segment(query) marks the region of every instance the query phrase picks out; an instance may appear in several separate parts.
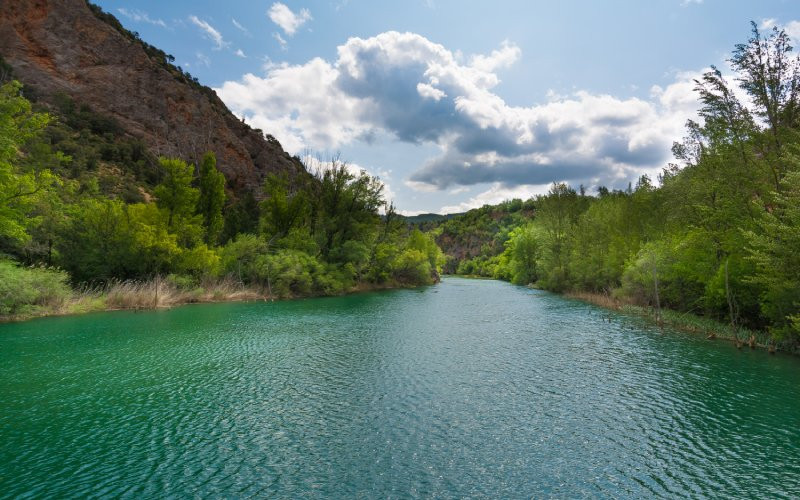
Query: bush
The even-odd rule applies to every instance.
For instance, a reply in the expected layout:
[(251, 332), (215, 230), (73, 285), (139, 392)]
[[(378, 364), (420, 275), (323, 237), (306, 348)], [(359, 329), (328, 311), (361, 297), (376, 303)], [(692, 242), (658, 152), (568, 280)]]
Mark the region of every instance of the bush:
[(3, 259), (0, 262), (0, 315), (6, 316), (30, 314), (40, 308), (47, 307), (55, 308), (60, 307), (71, 294), (71, 290), (67, 284), (68, 276), (65, 272), (56, 269), (43, 267), (21, 267), (11, 260)]

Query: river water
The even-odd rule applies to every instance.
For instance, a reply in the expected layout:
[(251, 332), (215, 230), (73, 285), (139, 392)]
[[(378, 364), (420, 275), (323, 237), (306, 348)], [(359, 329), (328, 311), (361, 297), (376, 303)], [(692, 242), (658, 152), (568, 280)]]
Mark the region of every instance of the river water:
[(0, 497), (164, 497), (502, 497), (798, 497), (800, 493), (800, 358), (736, 349), (727, 343), (655, 328), (639, 320), (546, 293), (495, 281), (448, 278), (434, 287), (285, 302), (199, 305), (165, 311), (103, 313), (0, 325)]

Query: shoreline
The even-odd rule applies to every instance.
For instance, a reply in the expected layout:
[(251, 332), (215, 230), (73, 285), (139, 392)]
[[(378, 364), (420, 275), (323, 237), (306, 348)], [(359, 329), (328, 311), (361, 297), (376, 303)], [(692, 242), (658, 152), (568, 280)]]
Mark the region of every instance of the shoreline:
[(270, 295), (268, 291), (228, 281), (215, 282), (191, 289), (182, 289), (161, 280), (130, 281), (113, 284), (106, 289), (73, 290), (73, 295), (60, 304), (38, 306), (35, 310), (25, 313), (6, 316), (0, 316), (0, 324), (15, 323), (49, 317), (62, 317), (101, 312), (128, 311), (146, 311), (165, 310), (186, 305), (224, 303), (289, 301), (310, 298), (334, 297), (379, 291), (411, 288), (425, 285), (380, 284), (358, 283), (346, 292), (335, 294), (323, 294), (293, 295), (285, 297)]
[[(655, 317), (653, 309), (626, 302), (602, 293), (581, 291), (573, 291), (561, 293), (550, 292), (565, 298), (591, 304), (608, 310), (639, 317), (660, 327), (669, 327), (682, 332), (698, 335), (705, 335), (707, 340), (721, 340), (733, 343), (739, 350), (748, 347), (752, 349), (763, 349), (772, 354), (779, 352), (796, 356), (800, 356), (800, 346), (794, 344), (777, 342), (772, 339), (768, 332), (764, 331), (751, 330), (743, 327), (734, 327), (716, 320), (690, 313), (685, 313), (662, 308), (660, 320)], [(458, 274), (450, 274), (450, 276), (472, 279), (498, 279), (489, 277)]]
[(766, 331), (751, 330), (743, 327), (736, 327), (708, 318), (689, 313), (684, 313), (668, 309), (662, 309), (660, 320), (655, 317), (653, 309), (625, 302), (605, 294), (593, 292), (566, 292), (560, 295), (566, 298), (591, 304), (605, 309), (639, 317), (644, 319), (660, 327), (668, 327), (687, 333), (705, 335), (707, 340), (721, 340), (734, 343), (737, 348), (763, 349), (772, 354), (779, 352), (795, 355), (800, 355), (800, 350), (798, 346), (774, 341)]
[[(32, 311), (20, 314), (0, 317), (0, 324), (22, 322), (40, 318), (69, 316), (100, 312), (127, 311), (147, 311), (164, 310), (192, 304), (203, 304), (269, 301), (286, 301), (310, 298), (333, 297), (380, 291), (412, 288), (425, 285), (382, 284), (358, 283), (346, 292), (335, 294), (294, 295), (283, 297), (269, 294), (268, 290), (248, 286), (227, 280), (202, 284), (192, 289), (184, 289), (159, 279), (145, 281), (129, 281), (112, 284), (103, 289), (73, 290), (73, 295), (60, 304), (43, 305)], [(708, 340), (721, 340), (734, 343), (737, 348), (764, 349), (771, 353), (781, 352), (800, 356), (800, 346), (772, 341), (767, 332), (739, 328), (690, 313), (684, 313), (662, 308), (660, 320), (656, 318), (652, 309), (626, 302), (602, 293), (577, 291), (555, 294), (564, 298), (594, 305), (610, 311), (636, 316), (660, 327), (668, 327), (687, 333), (705, 335)], [(486, 277), (454, 274), (444, 276), (471, 279), (495, 279)]]

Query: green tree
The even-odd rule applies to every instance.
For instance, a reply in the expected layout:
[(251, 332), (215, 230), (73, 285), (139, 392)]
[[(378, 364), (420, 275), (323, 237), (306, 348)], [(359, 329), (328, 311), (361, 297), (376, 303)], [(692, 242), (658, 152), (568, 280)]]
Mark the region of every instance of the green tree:
[(303, 227), (309, 224), (309, 219), (311, 212), (311, 206), (308, 193), (305, 185), (297, 185), (291, 186), (287, 175), (268, 174), (264, 186), (266, 198), (261, 204), (262, 222), (262, 231), (270, 237), (281, 238), (288, 235), (293, 228)]
[(163, 180), (155, 189), (155, 194), (158, 206), (166, 211), (168, 216), (167, 223), (170, 228), (174, 228), (176, 224), (182, 223), (185, 219), (189, 219), (194, 215), (199, 197), (199, 190), (191, 186), (194, 176), (194, 167), (179, 159), (162, 157), (158, 160), (163, 172)]
[(31, 141), (38, 137), (50, 121), (50, 116), (44, 113), (34, 113), (29, 102), (20, 95), (22, 85), (15, 81), (11, 81), (0, 86), (0, 238), (5, 238), (15, 241), (25, 241), (29, 239), (28, 229), (35, 221), (28, 216), (38, 200), (55, 181), (49, 170), (41, 165), (32, 165), (25, 169), (21, 152), (22, 148)]
[(755, 263), (757, 271), (751, 279), (753, 283), (759, 285), (763, 291), (761, 299), (763, 313), (771, 320), (773, 333), (780, 338), (789, 335), (800, 336), (800, 169), (787, 174), (782, 181), (782, 193), (775, 193), (775, 204), (762, 212), (758, 224), (758, 230), (746, 232), (750, 247), (751, 260)]
[(533, 283), (538, 279), (538, 261), (540, 257), (540, 248), (539, 237), (535, 225), (529, 223), (512, 230), (506, 243), (506, 250), (504, 254), (508, 263), (510, 275), (510, 281), (515, 284), (526, 285)]
[(569, 270), (568, 266), (570, 250), (570, 237), (579, 216), (583, 211), (588, 201), (585, 196), (578, 194), (574, 189), (563, 183), (553, 184), (547, 195), (540, 197), (537, 201), (536, 222), (542, 230), (542, 256), (543, 266), (541, 276), (542, 284), (545, 288), (561, 291), (569, 287)]
[(216, 167), (216, 158), (213, 152), (207, 152), (201, 162), (199, 174), (199, 194), (197, 212), (202, 216), (205, 229), (205, 242), (211, 245), (217, 244), (223, 229), (224, 221), (222, 213), (226, 198), (225, 191), (225, 177)]
[(203, 233), (202, 216), (196, 212), (200, 191), (192, 186), (194, 167), (179, 159), (160, 158), (159, 162), (164, 172), (164, 179), (154, 190), (158, 207), (165, 213), (167, 227), (170, 232), (176, 235), (180, 245), (186, 247), (193, 247), (201, 241)]
[(225, 243), (235, 239), (236, 235), (243, 234), (256, 234), (258, 231), (258, 227), (260, 215), (259, 205), (252, 191), (249, 190), (241, 194), (239, 198), (230, 203), (224, 211), (224, 229), (220, 240)]

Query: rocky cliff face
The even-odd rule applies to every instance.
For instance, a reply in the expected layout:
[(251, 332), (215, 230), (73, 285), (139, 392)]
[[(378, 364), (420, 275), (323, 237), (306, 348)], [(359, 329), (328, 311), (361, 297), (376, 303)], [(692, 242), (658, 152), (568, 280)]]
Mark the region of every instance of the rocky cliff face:
[(12, 66), (15, 77), (31, 88), (39, 100), (51, 103), (58, 94), (66, 94), (79, 103), (89, 105), (93, 111), (115, 118), (127, 134), (139, 138), (157, 155), (176, 156), (194, 162), (208, 149), (216, 153), (220, 170), (225, 174), (230, 189), (236, 192), (258, 188), (267, 172), (286, 172), (292, 177), (304, 170), (300, 162), (290, 157), (275, 139), (265, 139), (262, 132), (252, 129), (234, 116), (212, 90), (200, 85), (171, 65), (163, 52), (142, 42), (121, 27), (113, 17), (89, 6), (84, 0), (1, 0), (0, 5), (0, 55)]

